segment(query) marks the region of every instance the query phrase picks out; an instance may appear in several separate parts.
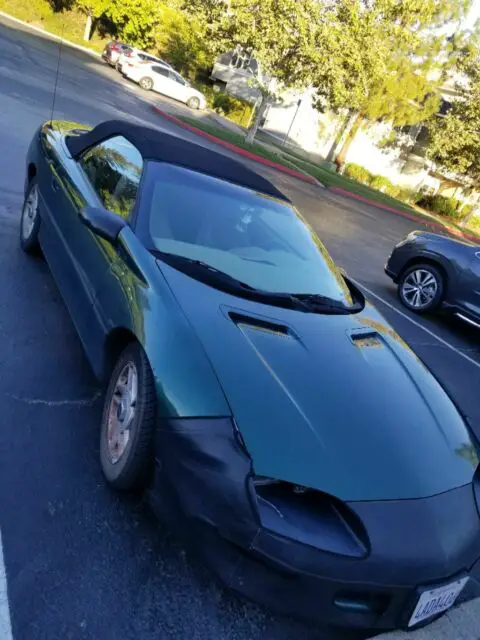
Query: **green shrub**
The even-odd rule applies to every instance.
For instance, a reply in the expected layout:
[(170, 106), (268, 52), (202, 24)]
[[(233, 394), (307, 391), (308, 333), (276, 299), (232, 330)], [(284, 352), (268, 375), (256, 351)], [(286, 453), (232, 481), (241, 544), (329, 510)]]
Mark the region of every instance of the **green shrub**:
[(420, 196), (417, 190), (407, 187), (400, 187), (398, 193), (396, 197), (403, 202), (411, 204), (415, 203), (419, 200)]
[(348, 163), (345, 167), (344, 175), (352, 179), (364, 184), (368, 185), (372, 178), (372, 174), (368, 170), (361, 166), (357, 164), (353, 163)]
[(435, 195), (422, 195), (420, 199), (416, 202), (420, 207), (446, 217), (456, 220), (463, 218), (466, 214), (465, 211), (467, 208), (466, 206), (462, 211), (458, 211), (461, 206), (461, 202), (453, 198), (448, 198), (439, 194)]
[(393, 197), (397, 197), (400, 192), (400, 187), (394, 184), (387, 178), (383, 176), (377, 175), (379, 176), (372, 176), (370, 183), (370, 187), (376, 189)]
[(252, 104), (234, 97), (226, 93), (214, 91), (213, 85), (198, 81), (193, 82), (194, 86), (205, 95), (208, 107), (220, 115), (241, 126), (247, 126), (253, 109)]

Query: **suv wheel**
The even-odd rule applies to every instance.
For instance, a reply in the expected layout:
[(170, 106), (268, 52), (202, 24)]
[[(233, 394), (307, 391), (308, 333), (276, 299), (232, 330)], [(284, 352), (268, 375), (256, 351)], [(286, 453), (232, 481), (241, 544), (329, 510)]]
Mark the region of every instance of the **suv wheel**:
[(401, 276), (398, 287), (398, 294), (401, 301), (407, 308), (417, 313), (425, 313), (430, 312), (439, 307), (443, 296), (444, 288), (444, 277), (438, 269), (430, 264), (416, 264), (408, 268)]

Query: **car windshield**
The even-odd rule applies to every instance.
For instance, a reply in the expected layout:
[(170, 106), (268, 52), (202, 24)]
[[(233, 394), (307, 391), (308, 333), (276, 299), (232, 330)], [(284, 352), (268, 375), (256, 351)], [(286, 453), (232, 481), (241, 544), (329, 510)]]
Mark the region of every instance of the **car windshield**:
[(139, 229), (143, 229), (152, 250), (200, 262), (256, 290), (271, 293), (318, 295), (348, 307), (352, 305), (352, 295), (341, 273), (314, 232), (296, 210), (288, 203), (212, 177), (177, 166), (150, 161), (147, 168), (141, 204)]

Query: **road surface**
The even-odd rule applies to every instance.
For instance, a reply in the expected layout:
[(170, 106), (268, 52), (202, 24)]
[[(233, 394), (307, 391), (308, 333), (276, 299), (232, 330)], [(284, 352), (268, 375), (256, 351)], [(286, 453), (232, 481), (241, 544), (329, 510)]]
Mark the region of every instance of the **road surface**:
[[(307, 626), (270, 613), (223, 590), (153, 517), (148, 507), (134, 498), (117, 497), (104, 485), (97, 459), (97, 434), (101, 409), (100, 390), (94, 380), (59, 294), (42, 259), (28, 259), (18, 247), (18, 226), (23, 186), (25, 153), (36, 126), (50, 117), (58, 47), (48, 39), (0, 17), (0, 359), (0, 640), (76, 639), (109, 640), (212, 640), (345, 640), (350, 634)], [(479, 333), (455, 321), (414, 318), (398, 305), (393, 287), (382, 271), (391, 247), (417, 224), (255, 165), (285, 191), (314, 226), (336, 260), (368, 291), (372, 300), (447, 387), (480, 436), (480, 406), (477, 399), (480, 376)], [(124, 117), (170, 130), (177, 135), (191, 136), (155, 116), (150, 102), (163, 103), (161, 98), (143, 92), (122, 79), (116, 72), (87, 54), (65, 48), (62, 56), (54, 117), (94, 124), (109, 118)]]

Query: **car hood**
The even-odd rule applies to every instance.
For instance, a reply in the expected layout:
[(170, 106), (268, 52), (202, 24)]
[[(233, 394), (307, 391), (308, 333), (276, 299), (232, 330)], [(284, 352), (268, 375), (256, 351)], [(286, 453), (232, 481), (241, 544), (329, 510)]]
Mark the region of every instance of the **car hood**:
[(324, 315), (279, 308), (236, 297), (206, 285), (164, 264), (158, 263), (186, 316), (200, 339), (213, 366), (252, 459), (255, 473), (324, 491), (346, 501), (409, 499), (431, 496), (471, 482), (477, 463), (476, 450), (461, 416), (443, 389), (422, 363), (375, 309), (368, 305), (362, 313), (351, 315)]

